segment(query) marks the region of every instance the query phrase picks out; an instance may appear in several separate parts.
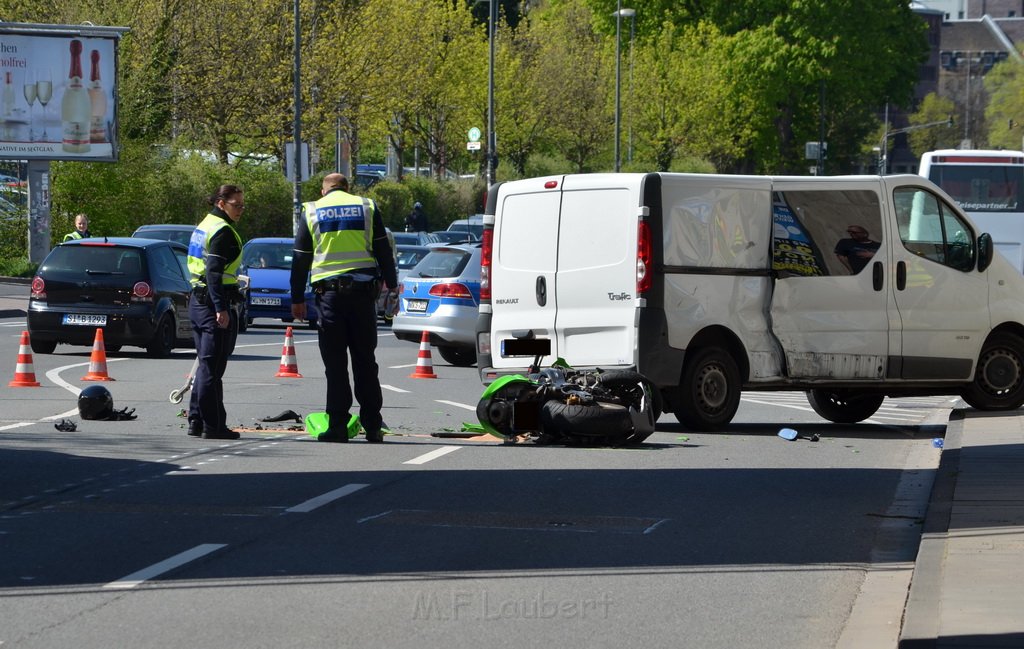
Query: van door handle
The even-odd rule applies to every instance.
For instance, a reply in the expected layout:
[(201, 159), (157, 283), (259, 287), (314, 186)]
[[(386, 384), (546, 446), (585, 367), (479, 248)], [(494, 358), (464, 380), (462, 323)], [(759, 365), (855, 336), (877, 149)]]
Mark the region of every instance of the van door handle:
[(537, 276), (536, 285), (536, 300), (538, 305), (542, 307), (546, 305), (546, 280), (544, 276)]
[(906, 263), (903, 261), (898, 261), (896, 269), (896, 289), (901, 291), (905, 289), (907, 284), (907, 272)]
[(875, 261), (872, 265), (872, 271), (873, 289), (876, 291), (881, 291), (883, 287), (883, 267), (881, 262)]

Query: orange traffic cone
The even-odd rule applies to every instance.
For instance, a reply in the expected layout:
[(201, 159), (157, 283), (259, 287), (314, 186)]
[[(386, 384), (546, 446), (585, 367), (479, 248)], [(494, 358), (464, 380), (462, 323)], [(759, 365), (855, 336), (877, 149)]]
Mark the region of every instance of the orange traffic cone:
[(411, 378), (427, 378), (434, 379), (438, 378), (432, 368), (432, 360), (430, 348), (429, 335), (427, 331), (423, 331), (415, 369), (414, 373), (409, 376)]
[(21, 337), (15, 372), (13, 379), (8, 385), (10, 387), (39, 387), (40, 383), (36, 379), (33, 367), (33, 363), (29, 338), (29, 332), (23, 331)]
[(79, 379), (85, 381), (111, 381), (116, 380), (108, 376), (103, 332), (102, 328), (97, 328), (93, 347), (90, 358), (89, 369), (86, 375)]
[(293, 330), (290, 325), (286, 330), (285, 340), (280, 363), (279, 370), (275, 375), (276, 377), (297, 378), (302, 378), (302, 376), (298, 371), (293, 336)]

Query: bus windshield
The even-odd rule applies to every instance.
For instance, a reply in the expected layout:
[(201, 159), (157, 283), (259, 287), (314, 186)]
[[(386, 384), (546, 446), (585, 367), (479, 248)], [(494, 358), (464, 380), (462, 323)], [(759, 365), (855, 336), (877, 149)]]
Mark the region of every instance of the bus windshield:
[(1024, 157), (971, 155), (968, 151), (958, 151), (950, 155), (933, 155), (930, 161), (922, 160), (922, 173), (946, 192), (968, 213), (1019, 212), (1024, 210)]
[(1000, 150), (948, 150), (929, 151), (922, 156), (919, 174), (929, 179), (947, 193), (971, 219), (979, 230), (991, 234), (996, 248), (1019, 271), (1024, 272), (1024, 152)]

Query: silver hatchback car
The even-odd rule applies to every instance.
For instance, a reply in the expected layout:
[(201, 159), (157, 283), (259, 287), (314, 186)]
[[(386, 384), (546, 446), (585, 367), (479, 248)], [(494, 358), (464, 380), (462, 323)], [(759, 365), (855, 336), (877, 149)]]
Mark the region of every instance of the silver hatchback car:
[(481, 258), (480, 242), (460, 244), (432, 246), (426, 255), (406, 276), (400, 284), (400, 309), (392, 324), (392, 330), (398, 339), (420, 343), (424, 332), (428, 333), (431, 344), (437, 347), (442, 359), (454, 366), (470, 367), (476, 363), (475, 329), (480, 300)]

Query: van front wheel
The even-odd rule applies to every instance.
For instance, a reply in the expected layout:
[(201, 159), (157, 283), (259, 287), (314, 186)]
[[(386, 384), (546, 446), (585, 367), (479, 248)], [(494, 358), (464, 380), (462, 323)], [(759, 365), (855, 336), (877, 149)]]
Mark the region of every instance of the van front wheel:
[(741, 390), (740, 374), (736, 362), (726, 350), (718, 347), (708, 347), (698, 352), (685, 363), (681, 384), (678, 388), (675, 413), (677, 420), (688, 429), (712, 431), (723, 429), (732, 419), (738, 408)]
[(816, 413), (823, 418), (834, 423), (857, 423), (869, 418), (878, 410), (884, 399), (884, 395), (866, 394), (849, 391), (836, 390), (813, 389), (807, 392), (808, 402)]
[(986, 342), (979, 357), (974, 380), (960, 395), (972, 407), (979, 410), (1004, 410), (1015, 409), (1024, 404), (1024, 340), (1014, 334), (1004, 333), (994, 333)]

